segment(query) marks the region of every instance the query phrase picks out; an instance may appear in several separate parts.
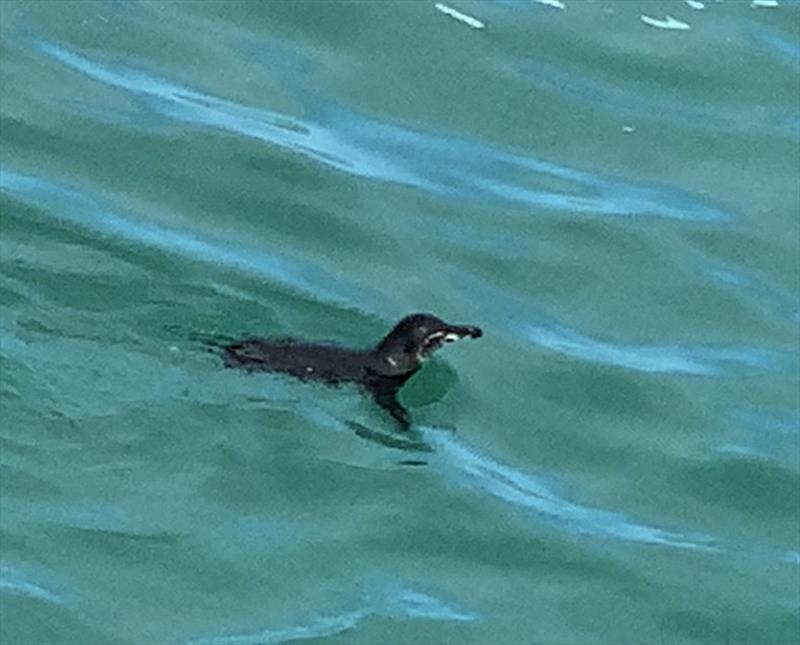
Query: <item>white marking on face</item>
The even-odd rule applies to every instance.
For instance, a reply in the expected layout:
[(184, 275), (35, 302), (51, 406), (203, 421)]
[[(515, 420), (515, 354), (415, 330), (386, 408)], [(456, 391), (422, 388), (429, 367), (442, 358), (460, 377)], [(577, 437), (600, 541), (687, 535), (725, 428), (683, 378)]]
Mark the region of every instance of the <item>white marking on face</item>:
[(386, 360), (392, 367), (397, 367), (397, 361), (391, 357), (387, 357)]

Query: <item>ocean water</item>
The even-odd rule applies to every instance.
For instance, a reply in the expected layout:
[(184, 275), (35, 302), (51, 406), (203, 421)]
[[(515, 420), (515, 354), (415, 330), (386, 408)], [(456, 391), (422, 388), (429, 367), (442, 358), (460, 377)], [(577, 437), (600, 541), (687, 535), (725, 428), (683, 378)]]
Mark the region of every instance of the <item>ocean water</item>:
[[(788, 1), (566, 0), (293, 2), (3, 1), (0, 13), (0, 643), (139, 644), (377, 643), (789, 645), (800, 642), (800, 3)], [(446, 346), (401, 392), (415, 423), (407, 436), (358, 392), (224, 370), (202, 338), (292, 335), (362, 347), (376, 342), (399, 317), (417, 310), (484, 328), (484, 338)]]

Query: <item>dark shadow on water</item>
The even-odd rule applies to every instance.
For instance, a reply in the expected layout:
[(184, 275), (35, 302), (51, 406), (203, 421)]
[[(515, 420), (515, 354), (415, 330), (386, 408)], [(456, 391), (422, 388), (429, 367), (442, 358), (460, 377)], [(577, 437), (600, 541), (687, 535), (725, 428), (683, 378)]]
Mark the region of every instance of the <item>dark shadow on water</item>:
[[(403, 433), (388, 433), (372, 430), (361, 424), (353, 421), (347, 421), (345, 423), (358, 437), (385, 447), (411, 452), (422, 452), (429, 453), (433, 452), (433, 448), (428, 444), (422, 440), (418, 433), (413, 430), (413, 429)], [(420, 460), (404, 460), (402, 463), (406, 465), (425, 465), (427, 462)]]

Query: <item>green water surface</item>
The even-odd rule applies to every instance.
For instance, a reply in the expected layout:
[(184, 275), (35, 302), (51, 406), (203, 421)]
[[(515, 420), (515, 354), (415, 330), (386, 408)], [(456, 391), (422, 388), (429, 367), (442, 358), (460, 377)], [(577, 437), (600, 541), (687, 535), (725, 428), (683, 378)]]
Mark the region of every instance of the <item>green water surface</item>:
[[(789, 645), (800, 642), (800, 3), (640, 0), (453, 2), (472, 24), (427, 1), (296, 2), (4, 1), (0, 10), (0, 643), (109, 644), (405, 643)], [(484, 328), (483, 339), (446, 346), (401, 392), (415, 423), (409, 437), (398, 435), (390, 418), (357, 392), (226, 370), (201, 342), (204, 338), (293, 335), (357, 346), (373, 344), (402, 316), (418, 310)]]

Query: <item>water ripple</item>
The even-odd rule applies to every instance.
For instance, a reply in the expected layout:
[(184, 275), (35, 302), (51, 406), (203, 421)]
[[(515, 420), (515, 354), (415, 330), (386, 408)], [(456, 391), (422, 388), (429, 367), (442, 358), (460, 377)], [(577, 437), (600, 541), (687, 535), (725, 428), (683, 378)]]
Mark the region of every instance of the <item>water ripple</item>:
[(321, 616), (312, 618), (308, 624), (288, 626), (283, 628), (267, 629), (255, 633), (232, 634), (198, 638), (187, 641), (191, 645), (269, 645), (301, 640), (317, 639), (337, 635), (353, 629), (365, 618), (370, 615), (369, 611), (363, 609), (351, 612), (347, 612), (332, 616)]
[(764, 50), (769, 53), (779, 61), (788, 63), (794, 71), (800, 71), (800, 46), (796, 44), (786, 40), (776, 33), (765, 29), (754, 29), (747, 32), (747, 36), (749, 40)]
[(408, 588), (391, 586), (371, 590), (366, 595), (364, 606), (354, 610), (323, 616), (312, 617), (307, 623), (279, 628), (269, 628), (255, 633), (233, 634), (197, 638), (189, 641), (189, 645), (265, 645), (329, 637), (349, 631), (361, 623), (365, 618), (376, 615), (383, 615), (398, 619), (429, 619), (462, 622), (471, 622), (477, 620), (476, 614), (451, 607), (436, 598)]
[[(669, 188), (621, 182), (530, 157), (506, 152), (457, 138), (422, 133), (369, 118), (346, 109), (327, 104), (312, 107), (319, 113), (319, 121), (315, 122), (272, 111), (247, 107), (175, 84), (129, 68), (103, 65), (51, 43), (39, 42), (38, 47), (42, 52), (90, 78), (147, 100), (150, 108), (165, 117), (181, 122), (246, 136), (302, 154), (339, 170), (364, 177), (407, 185), (433, 193), (461, 198), (493, 200), (576, 214), (607, 216), (650, 216), (699, 221), (727, 221), (732, 217), (720, 208), (707, 204), (684, 192)], [(553, 182), (563, 184), (563, 190), (553, 190)]]
[(731, 367), (768, 371), (780, 370), (787, 361), (784, 356), (775, 351), (748, 347), (688, 347), (676, 345), (659, 346), (615, 344), (590, 337), (561, 326), (525, 325), (523, 331), (528, 340), (534, 344), (580, 360), (621, 367), (643, 372), (715, 376), (721, 374)]
[(691, 537), (631, 521), (621, 514), (577, 504), (558, 496), (543, 483), (530, 475), (494, 461), (462, 443), (449, 431), (428, 427), (421, 429), (427, 442), (435, 448), (433, 455), (426, 458), (433, 462), (436, 458), (436, 463), (446, 472), (450, 472), (457, 481), (469, 487), (483, 491), (516, 507), (542, 515), (577, 533), (616, 538), (627, 541), (704, 551), (717, 551), (707, 537)]
[(341, 305), (377, 310), (380, 297), (365, 287), (350, 284), (321, 269), (310, 266), (308, 262), (295, 262), (274, 253), (240, 247), (218, 241), (206, 240), (191, 232), (171, 229), (151, 223), (146, 223), (113, 212), (90, 197), (76, 190), (6, 168), (0, 168), (0, 190), (6, 191), (21, 201), (69, 222), (97, 232), (198, 260), (226, 266), (259, 276), (282, 286), (296, 290), (317, 300), (331, 302)]
[(750, 459), (765, 460), (796, 472), (800, 461), (800, 417), (756, 408), (746, 408), (736, 407), (727, 410), (724, 416), (730, 421), (730, 428), (726, 442), (717, 447), (718, 451)]
[(2, 566), (0, 569), (0, 592), (24, 596), (52, 603), (59, 603), (60, 599), (56, 594), (28, 580), (16, 569), (8, 566)]
[(743, 268), (729, 268), (723, 265), (707, 263), (699, 268), (716, 282), (748, 298), (750, 302), (758, 305), (765, 313), (793, 321), (797, 321), (796, 299), (788, 295), (776, 285), (755, 277), (745, 272)]

